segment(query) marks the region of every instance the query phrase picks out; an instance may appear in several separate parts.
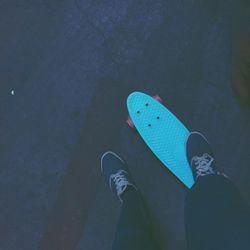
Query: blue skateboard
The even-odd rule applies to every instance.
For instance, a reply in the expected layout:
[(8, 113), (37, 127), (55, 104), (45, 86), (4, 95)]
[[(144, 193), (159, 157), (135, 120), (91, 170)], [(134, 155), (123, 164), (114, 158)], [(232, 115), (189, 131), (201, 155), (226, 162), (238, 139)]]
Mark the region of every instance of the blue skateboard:
[(190, 132), (174, 114), (169, 111), (166, 107), (161, 104), (161, 100), (159, 96), (152, 97), (141, 92), (132, 92), (127, 99), (127, 106), (129, 114), (129, 117), (127, 121), (130, 127), (134, 127), (141, 136), (147, 145), (160, 161), (187, 187), (191, 188), (194, 183), (192, 172), (186, 157), (186, 150), (185, 148), (186, 140)]

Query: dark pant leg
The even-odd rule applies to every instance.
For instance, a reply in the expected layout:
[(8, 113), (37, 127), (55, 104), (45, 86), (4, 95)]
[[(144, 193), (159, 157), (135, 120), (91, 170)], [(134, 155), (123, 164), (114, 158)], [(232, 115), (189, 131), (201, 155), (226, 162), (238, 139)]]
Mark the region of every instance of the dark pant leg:
[(250, 249), (250, 211), (248, 206), (230, 180), (220, 175), (211, 175), (198, 178), (196, 183), (187, 195), (185, 209), (185, 222), (188, 247), (189, 250), (235, 250)]
[(153, 230), (151, 224), (150, 219), (140, 194), (138, 192), (131, 188), (124, 193), (123, 200), (122, 209), (119, 221), (117, 227), (115, 238), (113, 245), (113, 250), (158, 250), (158, 248), (153, 234)]

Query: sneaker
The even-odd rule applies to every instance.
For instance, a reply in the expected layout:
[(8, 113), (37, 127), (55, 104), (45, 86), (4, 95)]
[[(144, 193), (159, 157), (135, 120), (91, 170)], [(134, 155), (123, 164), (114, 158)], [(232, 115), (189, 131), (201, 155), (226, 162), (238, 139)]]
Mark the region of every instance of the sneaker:
[(128, 188), (132, 188), (136, 190), (137, 190), (136, 186), (130, 175), (127, 167), (126, 166), (125, 162), (116, 154), (113, 152), (109, 151), (105, 153), (104, 153), (101, 159), (101, 167), (102, 173), (106, 182), (109, 186), (113, 193), (117, 195), (120, 201), (123, 202), (122, 196)]
[(198, 132), (191, 132), (188, 137), (187, 139), (186, 146), (186, 151), (187, 157), (189, 164), (191, 167), (194, 178), (196, 181), (200, 176), (204, 176), (213, 174), (217, 174), (217, 168), (215, 164), (214, 157), (211, 147), (204, 135)]

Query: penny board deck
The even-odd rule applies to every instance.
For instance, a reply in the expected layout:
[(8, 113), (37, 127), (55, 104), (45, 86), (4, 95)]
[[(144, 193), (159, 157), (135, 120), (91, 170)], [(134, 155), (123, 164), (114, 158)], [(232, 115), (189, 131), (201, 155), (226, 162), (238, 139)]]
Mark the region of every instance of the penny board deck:
[(187, 160), (185, 146), (186, 140), (190, 132), (189, 131), (178, 118), (163, 105), (150, 96), (141, 92), (132, 92), (127, 99), (127, 106), (130, 117), (134, 124), (136, 129), (139, 133), (147, 145), (156, 156), (186, 187), (191, 188), (194, 183), (192, 172)]

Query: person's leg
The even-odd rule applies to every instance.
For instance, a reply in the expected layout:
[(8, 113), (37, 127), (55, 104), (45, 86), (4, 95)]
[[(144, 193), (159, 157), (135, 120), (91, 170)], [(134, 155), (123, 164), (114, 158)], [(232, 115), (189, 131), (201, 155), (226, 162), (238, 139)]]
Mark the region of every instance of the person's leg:
[(113, 246), (113, 250), (120, 250), (124, 249), (128, 250), (158, 250), (156, 242), (154, 238), (153, 232), (149, 217), (144, 204), (142, 198), (138, 192), (132, 189), (130, 189), (124, 194), (121, 215), (117, 226), (117, 230), (114, 241)]
[(190, 135), (187, 144), (187, 156), (193, 171), (194, 178), (196, 179), (196, 183), (189, 192), (186, 199), (185, 212), (185, 221), (188, 249), (193, 250), (210, 250), (225, 249), (229, 250), (234, 249), (250, 249), (250, 211), (247, 205), (241, 197), (238, 191), (228, 178), (218, 173), (217, 169), (214, 162), (214, 156), (206, 139), (199, 134), (195, 133)]
[(220, 249), (250, 249), (250, 216), (249, 209), (237, 190), (230, 180), (220, 175), (207, 175), (209, 176), (199, 177), (196, 183), (190, 191), (186, 199), (185, 216), (186, 231), (189, 249), (196, 250), (211, 249), (215, 250)]
[(112, 190), (118, 197), (122, 204), (122, 208), (113, 245), (113, 250), (156, 250), (158, 249), (156, 241), (155, 242), (153, 231), (148, 213), (147, 214), (146, 208), (141, 195), (136, 186), (130, 175), (128, 170), (123, 160), (118, 156), (112, 152), (106, 152), (102, 158), (102, 171), (106, 181), (110, 186)]

